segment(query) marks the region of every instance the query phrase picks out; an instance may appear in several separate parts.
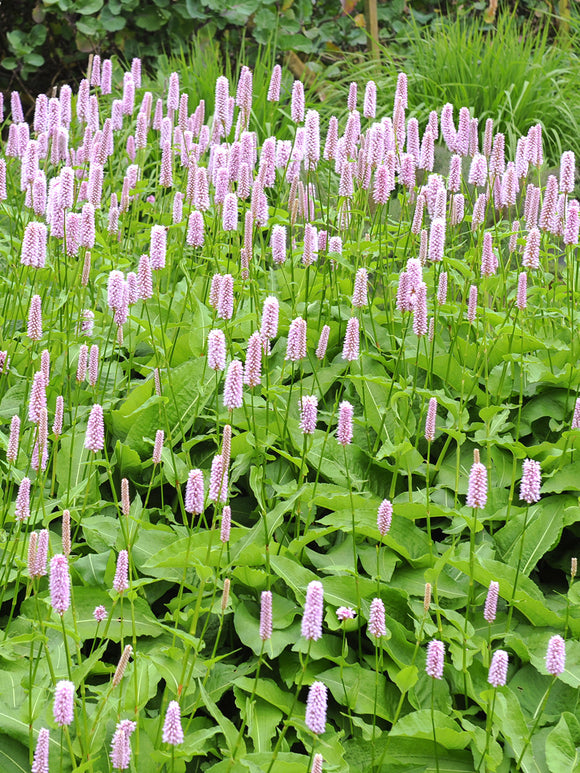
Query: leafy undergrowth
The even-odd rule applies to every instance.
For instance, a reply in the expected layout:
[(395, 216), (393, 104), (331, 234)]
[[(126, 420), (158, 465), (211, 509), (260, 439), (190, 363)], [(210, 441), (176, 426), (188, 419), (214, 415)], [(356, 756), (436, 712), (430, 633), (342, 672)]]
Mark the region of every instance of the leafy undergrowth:
[[(501, 135), (478, 128), (464, 108), (456, 130), (450, 105), (425, 128), (405, 119), (405, 77), (374, 109), (370, 84), (361, 113), (352, 88), (348, 119), (321, 145), (318, 115), (302, 106), (300, 83), (271, 94), (243, 68), (237, 90), (219, 77), (215, 104), (189, 104), (175, 73), (163, 95), (148, 93), (135, 62), (131, 74), (114, 71), (112, 93), (97, 70), (69, 103), (70, 91), (48, 100), (38, 97), (34, 128), (21, 122), (15, 96), (0, 163), (2, 373), (0, 387), (3, 486), (1, 583), (0, 755), (2, 771), (44, 770), (59, 771), (307, 771), (569, 771), (575, 769), (580, 732), (578, 592), (574, 580), (579, 508), (578, 223), (573, 157), (563, 157), (560, 181), (543, 173), (541, 131), (534, 126), (506, 166)], [(433, 133), (442, 133), (453, 165), (449, 177), (431, 174)], [(285, 140), (268, 137), (267, 126), (279, 126)]]

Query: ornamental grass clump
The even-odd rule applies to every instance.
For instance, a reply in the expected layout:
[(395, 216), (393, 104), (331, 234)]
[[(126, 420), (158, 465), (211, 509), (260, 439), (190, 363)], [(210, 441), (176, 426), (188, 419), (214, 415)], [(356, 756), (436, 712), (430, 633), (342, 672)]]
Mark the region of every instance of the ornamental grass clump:
[[(546, 127), (534, 119), (514, 139), (498, 113), (474, 111), (448, 93), (415, 113), (417, 82), (400, 73), (389, 91), (378, 79), (349, 86), (344, 106), (333, 115), (264, 48), (254, 67), (232, 67), (208, 44), (215, 67), (201, 71), (168, 58), (153, 82), (135, 60), (129, 67), (95, 56), (83, 82), (39, 97), (26, 117), (17, 92), (6, 99), (0, 155), (0, 400), (2, 491), (0, 584), (4, 701), (0, 717), (0, 749), (20, 770), (158, 770), (382, 770), (395, 762), (402, 769), (476, 770), (531, 769), (534, 755), (551, 762), (574, 745), (575, 642), (579, 635), (574, 534), (577, 523), (580, 426), (577, 257), (580, 207), (576, 198), (576, 155), (563, 143), (560, 163), (547, 165)], [(551, 689), (569, 712), (550, 712)]]

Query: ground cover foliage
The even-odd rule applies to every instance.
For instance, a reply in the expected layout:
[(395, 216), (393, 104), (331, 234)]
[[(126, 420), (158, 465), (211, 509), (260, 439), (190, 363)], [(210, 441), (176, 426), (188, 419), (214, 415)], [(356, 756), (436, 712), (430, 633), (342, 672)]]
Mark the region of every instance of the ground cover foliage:
[[(502, 135), (451, 104), (422, 123), (406, 118), (406, 78), (376, 99), (372, 85), (350, 89), (347, 116), (339, 123), (304, 108), (302, 87), (284, 73), (282, 90), (243, 67), (237, 84), (219, 76), (210, 102), (189, 102), (177, 72), (154, 94), (140, 78), (138, 62), (126, 73), (115, 63), (109, 91), (106, 63), (98, 61), (78, 92), (38, 99), (33, 126), (23, 123), (17, 96), (7, 101), (0, 165), (0, 220), (2, 359), (0, 390), (3, 487), (0, 613), (2, 617), (0, 743), (3, 771), (42, 770), (61, 771), (276, 771), (573, 770), (577, 759), (580, 616), (573, 568), (580, 515), (577, 300), (578, 206), (574, 197), (574, 158), (566, 155), (556, 176), (546, 176), (540, 130), (535, 126), (506, 159)], [(450, 158), (444, 175), (432, 173), (434, 144)]]

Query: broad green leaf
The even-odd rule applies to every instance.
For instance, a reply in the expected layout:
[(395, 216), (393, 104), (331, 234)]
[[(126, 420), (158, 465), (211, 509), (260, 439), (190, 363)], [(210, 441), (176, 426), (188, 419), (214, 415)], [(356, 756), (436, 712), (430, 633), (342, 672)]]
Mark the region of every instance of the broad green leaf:
[(580, 769), (580, 724), (577, 718), (569, 712), (565, 712), (556, 726), (549, 734), (546, 740), (546, 759), (550, 773), (566, 773)]

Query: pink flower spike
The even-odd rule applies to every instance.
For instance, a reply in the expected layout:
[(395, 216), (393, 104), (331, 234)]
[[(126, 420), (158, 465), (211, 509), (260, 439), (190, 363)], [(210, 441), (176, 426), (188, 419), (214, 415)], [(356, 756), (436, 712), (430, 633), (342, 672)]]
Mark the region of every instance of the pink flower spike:
[(377, 639), (387, 635), (385, 620), (385, 609), (383, 601), (378, 598), (374, 598), (371, 603), (368, 629), (370, 634)]
[(526, 272), (521, 272), (518, 277), (518, 284), (516, 302), (516, 307), (521, 310), (525, 309), (527, 306), (527, 276)]
[(368, 271), (364, 267), (357, 270), (355, 281), (352, 301), (352, 305), (359, 308), (364, 308), (368, 303), (367, 284), (368, 286)]
[(201, 514), (204, 509), (204, 483), (202, 470), (194, 469), (189, 472), (184, 499), (184, 504), (186, 512), (193, 514)]
[(164, 443), (164, 431), (160, 429), (156, 431), (156, 435), (154, 445), (152, 456), (152, 460), (154, 465), (161, 463), (163, 445)]
[(351, 317), (348, 322), (343, 346), (342, 359), (351, 362), (358, 359), (359, 355), (359, 323), (357, 317)]
[(276, 337), (278, 329), (279, 309), (279, 303), (276, 297), (270, 296), (265, 299), (263, 306), (261, 326), (261, 334), (263, 338), (270, 340)]
[(33, 295), (30, 304), (27, 333), (29, 338), (34, 341), (40, 341), (43, 335), (41, 301), (41, 297), (38, 295)]
[(230, 411), (243, 406), (243, 367), (241, 361), (237, 360), (232, 360), (227, 371), (224, 385), (223, 402), (225, 408)]
[(393, 505), (388, 499), (384, 499), (379, 506), (377, 514), (377, 527), (381, 536), (385, 536), (390, 529), (392, 520), (393, 509)]
[(220, 453), (213, 457), (210, 476), (208, 496), (211, 501), (225, 503), (227, 500), (228, 478), (228, 471), (224, 468), (223, 457)]
[(129, 720), (121, 720), (117, 725), (112, 740), (110, 757), (112, 766), (114, 770), (126, 770), (130, 767), (131, 753), (130, 738), (136, 727), (136, 722)]
[(6, 458), (9, 463), (15, 463), (18, 457), (20, 430), (21, 421), (18, 415), (14, 415), (11, 420), (10, 431), (7, 447)]
[(305, 434), (314, 434), (316, 428), (318, 399), (313, 395), (302, 396), (299, 402), (300, 420), (300, 429)]
[(70, 605), (71, 582), (70, 577), (67, 557), (61, 553), (53, 557), (50, 562), (49, 585), (51, 600), (51, 605), (55, 612), (62, 616), (68, 609)]
[(181, 716), (179, 703), (175, 700), (170, 702), (167, 708), (163, 730), (162, 741), (175, 747), (184, 742), (184, 736), (181, 721)]
[(523, 461), (523, 469), (520, 490), (520, 499), (530, 504), (537, 502), (540, 498), (541, 474), (541, 467), (539, 462), (528, 458)]
[(477, 305), (478, 289), (476, 285), (470, 286), (467, 314), (467, 318), (470, 323), (472, 323), (475, 321), (477, 310)]
[(316, 351), (316, 355), (317, 359), (322, 360), (325, 356), (329, 338), (330, 330), (329, 325), (324, 325), (321, 332), (318, 344)]
[(288, 335), (286, 355), (285, 359), (295, 362), (306, 357), (306, 345), (307, 323), (302, 317), (298, 317), (291, 322)]
[(56, 439), (61, 435), (62, 431), (64, 408), (64, 399), (62, 395), (58, 395), (56, 399), (54, 419), (53, 424), (52, 431)]
[(244, 373), (244, 383), (252, 388), (259, 385), (261, 381), (263, 341), (261, 334), (255, 331), (250, 337), (248, 343)]
[(291, 118), (294, 123), (300, 123), (304, 122), (305, 104), (304, 88), (301, 81), (295, 79), (293, 86), (291, 104)]
[(323, 769), (323, 761), (324, 761), (322, 753), (315, 753), (313, 759), (310, 773), (322, 773)]
[(166, 239), (167, 239), (165, 226), (155, 225), (151, 228), (150, 241), (150, 262), (152, 270), (160, 270), (164, 268), (166, 264)]
[(234, 306), (233, 281), (233, 277), (231, 274), (227, 274), (221, 277), (219, 288), (219, 293), (217, 303), (217, 314), (219, 318), (228, 320), (232, 318)]
[(323, 587), (321, 582), (317, 581), (313, 581), (308, 584), (304, 612), (301, 627), (301, 633), (307, 640), (318, 641), (322, 636), (323, 604)]
[(29, 403), (29, 412), (28, 416), (29, 420), (35, 423), (38, 423), (40, 419), (42, 409), (46, 408), (46, 383), (42, 371), (39, 371), (34, 374)]
[(269, 640), (272, 636), (272, 595), (271, 591), (262, 591), (261, 596), (260, 621), (259, 630), (260, 639), (263, 641)]
[(54, 693), (53, 715), (56, 724), (62, 727), (72, 724), (74, 717), (74, 708), (75, 688), (73, 682), (66, 680), (61, 680), (56, 685)]
[(574, 412), (571, 424), (571, 429), (580, 429), (580, 397), (576, 400)]
[(104, 449), (104, 431), (103, 410), (100, 404), (94, 404), (91, 409), (88, 421), (84, 445), (86, 449), (96, 452)]
[(436, 640), (432, 640), (428, 646), (426, 664), (426, 673), (430, 676), (437, 679), (442, 679), (444, 666), (444, 659), (445, 647), (442, 641)]
[(98, 622), (102, 622), (106, 619), (107, 615), (107, 611), (104, 605), (100, 605), (94, 608), (93, 615), (94, 619)]
[(508, 660), (508, 653), (503, 650), (497, 650), (493, 655), (488, 675), (488, 683), (492, 685), (495, 688), (502, 686), (505, 686), (507, 678)]
[(564, 672), (566, 655), (565, 650), (565, 640), (560, 636), (555, 634), (549, 641), (545, 658), (546, 669), (548, 673), (554, 676), (558, 676)]
[(475, 460), (471, 468), (469, 479), (466, 503), (468, 507), (479, 509), (485, 508), (487, 500), (487, 469), (479, 460), (479, 453), (476, 449), (474, 453)]
[(363, 116), (366, 118), (375, 118), (376, 114), (376, 109), (377, 87), (374, 81), (368, 81), (366, 85), (363, 106)]
[(347, 401), (342, 401), (339, 406), (339, 413), (337, 433), (337, 440), (341, 445), (345, 446), (351, 443), (353, 435), (353, 416), (354, 410), (352, 405)]
[(24, 477), (19, 486), (15, 504), (15, 516), (16, 520), (22, 522), (27, 520), (30, 516), (30, 490), (31, 482), (28, 477)]
[(223, 508), (221, 518), (220, 537), (220, 541), (224, 544), (228, 542), (230, 538), (231, 528), (231, 507), (226, 504)]
[(127, 550), (121, 550), (118, 555), (115, 576), (113, 582), (113, 588), (119, 593), (129, 589), (128, 570), (128, 554)]
[(31, 773), (49, 773), (49, 730), (45, 728), (41, 728), (39, 732), (32, 765), (31, 769)]
[(306, 725), (310, 731), (317, 735), (325, 733), (327, 708), (327, 689), (323, 682), (316, 681), (312, 683), (309, 689), (305, 718)]
[(209, 332), (207, 342), (207, 355), (208, 367), (216, 371), (224, 371), (226, 363), (226, 342), (224, 333), (218, 329), (214, 329)]
[(436, 422), (437, 402), (437, 398), (431, 397), (429, 403), (425, 427), (425, 437), (427, 441), (432, 442), (435, 437)]
[(489, 623), (494, 622), (496, 618), (498, 598), (499, 594), (499, 583), (495, 581), (490, 581), (490, 583), (485, 603), (483, 617)]
[(267, 101), (276, 102), (280, 100), (281, 77), (282, 73), (280, 64), (276, 64), (273, 69), (269, 86), (267, 97)]

